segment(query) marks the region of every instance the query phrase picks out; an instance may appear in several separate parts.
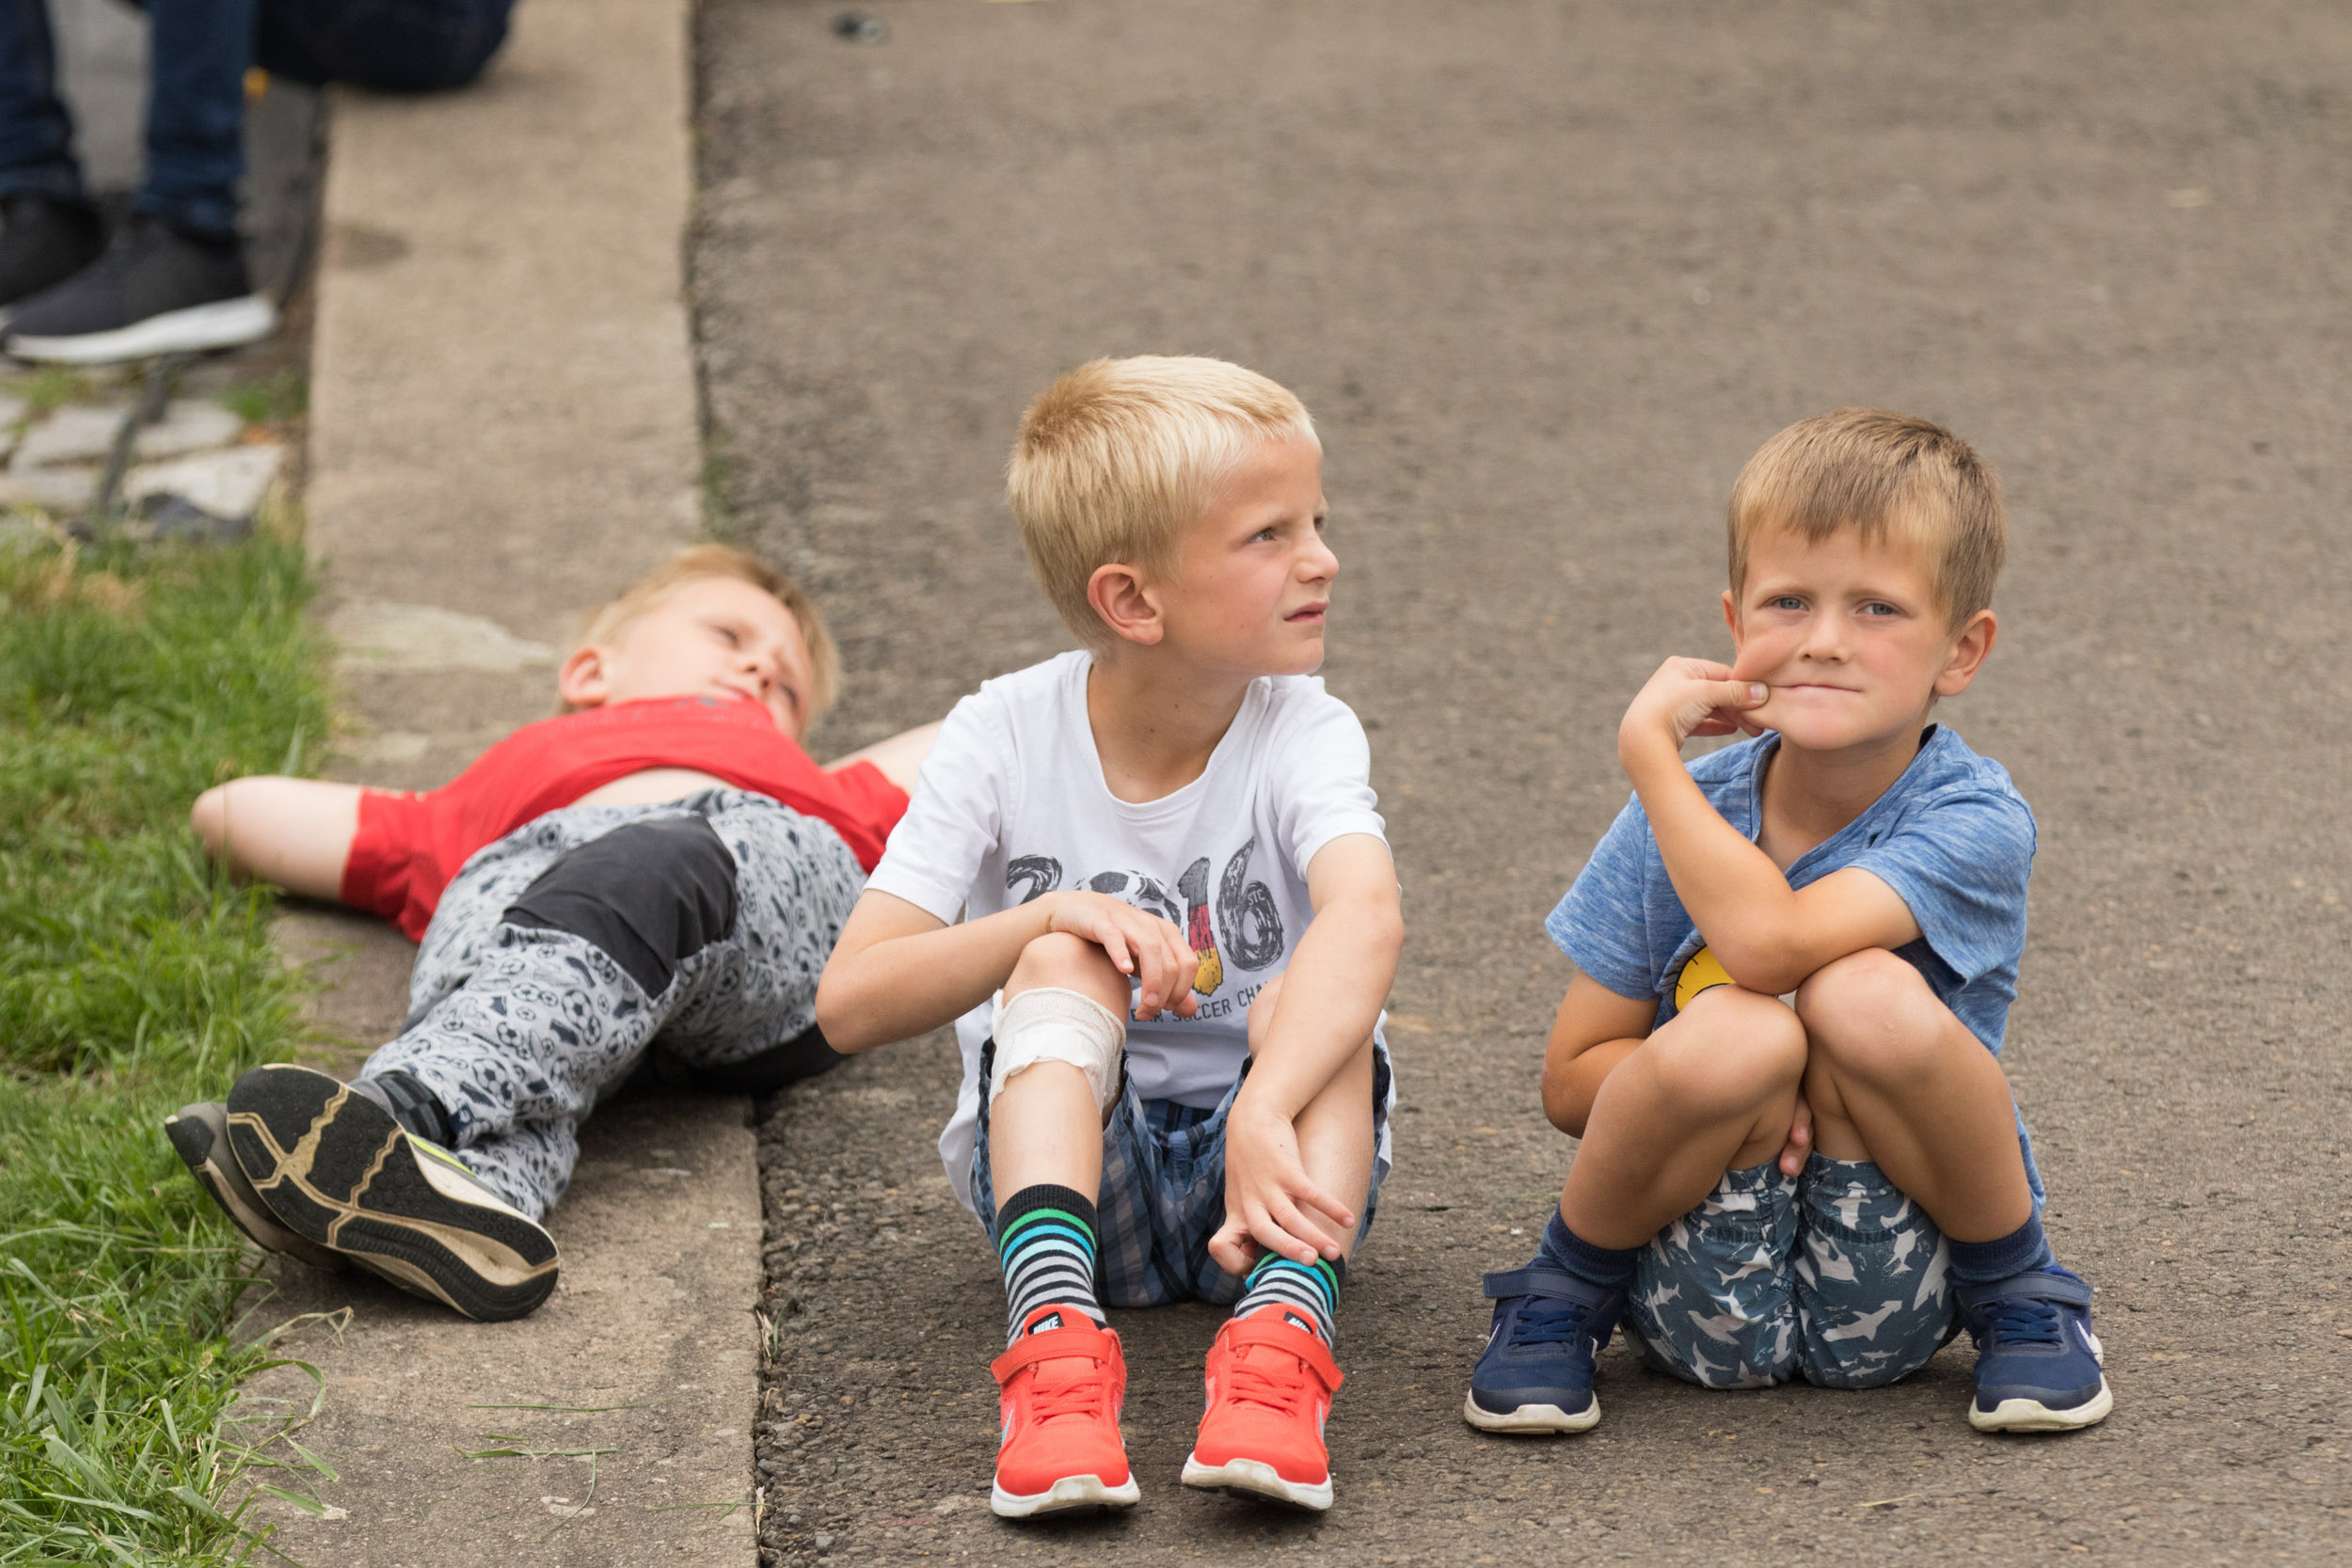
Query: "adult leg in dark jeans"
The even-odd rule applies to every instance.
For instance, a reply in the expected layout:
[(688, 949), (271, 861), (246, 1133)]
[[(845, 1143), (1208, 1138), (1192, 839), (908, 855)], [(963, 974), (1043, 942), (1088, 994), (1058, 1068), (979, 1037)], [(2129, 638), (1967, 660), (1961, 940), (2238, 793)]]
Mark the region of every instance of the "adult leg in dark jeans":
[(58, 92), (55, 37), (44, 0), (0, 0), (0, 210), (6, 210), (6, 229), (0, 230), (0, 309), (59, 282), (93, 260), (103, 242), (98, 220), (87, 200), (78, 166), (72, 153), (72, 121)]
[(145, 0), (153, 24), (152, 81), (147, 128), (147, 167), (134, 202), (135, 221), (109, 254), (81, 277), (28, 302), (13, 322), (9, 348), (24, 356), (87, 362), (232, 345), (263, 337), (276, 326), (271, 302), (250, 292), (235, 233), (235, 184), (243, 171), (244, 76), (251, 64), (304, 83), (342, 82), (389, 91), (429, 91), (461, 87), (476, 78), (504, 40), (512, 0)]

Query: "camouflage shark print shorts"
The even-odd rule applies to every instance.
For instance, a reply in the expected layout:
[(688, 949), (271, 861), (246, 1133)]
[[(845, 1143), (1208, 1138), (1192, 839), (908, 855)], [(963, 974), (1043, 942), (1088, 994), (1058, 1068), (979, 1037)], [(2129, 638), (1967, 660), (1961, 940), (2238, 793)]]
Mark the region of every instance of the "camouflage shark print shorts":
[(1641, 1254), (1627, 1321), (1650, 1365), (1708, 1388), (1764, 1387), (1800, 1376), (1820, 1386), (1856, 1388), (1887, 1385), (1917, 1370), (1956, 1332), (1958, 1325), (1946, 1242), (1932, 1221), (1868, 1162), (1834, 1161), (1816, 1153), (1799, 1179), (1785, 1178), (1774, 1164), (1727, 1172), (1708, 1199), (1665, 1228)]

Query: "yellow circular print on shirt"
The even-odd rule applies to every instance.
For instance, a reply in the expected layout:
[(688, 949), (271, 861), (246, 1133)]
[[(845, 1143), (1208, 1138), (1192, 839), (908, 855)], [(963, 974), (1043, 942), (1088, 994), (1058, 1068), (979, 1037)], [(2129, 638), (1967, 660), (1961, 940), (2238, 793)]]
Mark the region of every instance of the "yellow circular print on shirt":
[(1737, 984), (1708, 946), (1703, 946), (1687, 960), (1677, 978), (1675, 989), (1675, 1000), (1677, 1012), (1683, 1009), (1700, 993), (1713, 987)]

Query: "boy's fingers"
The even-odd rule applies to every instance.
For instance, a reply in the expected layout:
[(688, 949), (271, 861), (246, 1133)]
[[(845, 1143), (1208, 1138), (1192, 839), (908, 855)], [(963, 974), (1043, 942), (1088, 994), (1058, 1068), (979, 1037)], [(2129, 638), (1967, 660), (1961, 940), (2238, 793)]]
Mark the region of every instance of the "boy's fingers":
[(1312, 1265), (1316, 1250), (1279, 1224), (1265, 1206), (1253, 1202), (1248, 1206), (1250, 1212), (1249, 1229), (1253, 1238), (1262, 1247), (1302, 1264)]

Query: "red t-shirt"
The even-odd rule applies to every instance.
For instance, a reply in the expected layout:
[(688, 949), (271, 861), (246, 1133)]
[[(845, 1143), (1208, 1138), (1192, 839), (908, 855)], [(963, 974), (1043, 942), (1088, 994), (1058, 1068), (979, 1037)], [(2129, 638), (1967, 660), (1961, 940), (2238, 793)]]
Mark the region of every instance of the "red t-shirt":
[(450, 784), (430, 792), (366, 790), (360, 798), (358, 823), (342, 882), (341, 900), (390, 919), (414, 941), (421, 939), (445, 887), (472, 854), (536, 817), (564, 807), (610, 782), (650, 768), (698, 769), (831, 824), (868, 872), (882, 855), (887, 835), (907, 808), (909, 797), (868, 762), (829, 773), (778, 729), (770, 711), (757, 701), (694, 698), (649, 700), (587, 709), (526, 725), (489, 749)]

